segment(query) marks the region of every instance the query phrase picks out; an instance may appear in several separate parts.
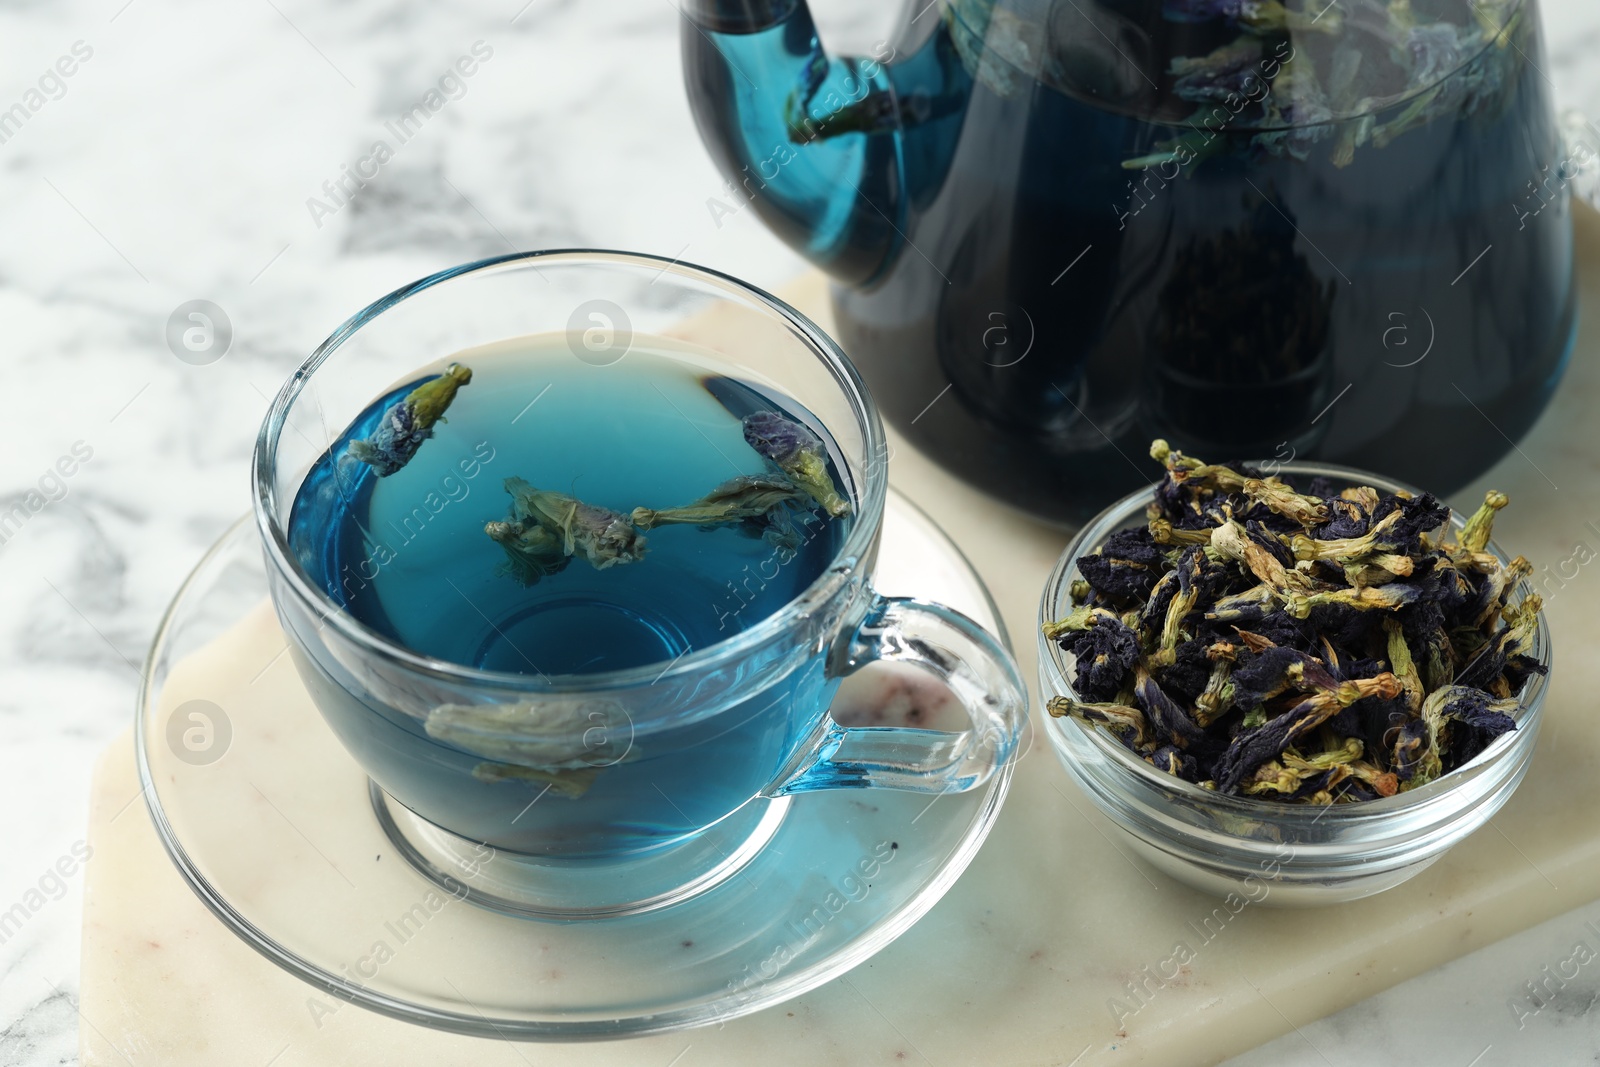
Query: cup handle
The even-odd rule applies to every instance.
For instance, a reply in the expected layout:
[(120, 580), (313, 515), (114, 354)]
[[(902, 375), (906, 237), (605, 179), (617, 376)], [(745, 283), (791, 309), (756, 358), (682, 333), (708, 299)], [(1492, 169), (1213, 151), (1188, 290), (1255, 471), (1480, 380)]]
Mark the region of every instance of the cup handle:
[(914, 599), (874, 595), (863, 620), (840, 650), (834, 671), (844, 676), (876, 660), (909, 663), (930, 671), (952, 690), (971, 718), (971, 728), (960, 732), (878, 727), (842, 727), (829, 714), (763, 795), (777, 797), (823, 789), (877, 787), (932, 794), (967, 791), (985, 784), (1012, 759), (1027, 716), (1027, 695), (1016, 664), (998, 641), (976, 623), (946, 606)]

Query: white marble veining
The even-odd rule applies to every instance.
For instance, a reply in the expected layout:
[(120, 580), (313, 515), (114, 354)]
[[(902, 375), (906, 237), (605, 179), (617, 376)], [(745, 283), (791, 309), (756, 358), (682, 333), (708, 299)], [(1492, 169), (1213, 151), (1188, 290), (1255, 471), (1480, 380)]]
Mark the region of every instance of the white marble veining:
[[(682, 95), (673, 0), (462, 0), (448, 5), (399, 0), (236, 0), (13, 0), (0, 10), (0, 111), (44, 85), (45, 103), (0, 145), (0, 353), (8, 383), (0, 430), (0, 511), (36, 492), (51, 498), (0, 546), (0, 805), (9, 813), (0, 863), (0, 913), (22, 903), (27, 920), (0, 944), (0, 1064), (74, 1063), (80, 1022), (75, 1001), (83, 828), (91, 758), (128, 721), (145, 646), (180, 579), (247, 502), (245, 469), (267, 395), (340, 320), (381, 293), (443, 266), (512, 248), (600, 245), (680, 256), (774, 287), (803, 268), (748, 212), (717, 221), (704, 205), (722, 186), (698, 142)], [(1508, 1004), (1528, 995), (1521, 984), (1568, 959), (1594, 913), (1557, 920), (1420, 978), (1242, 1058), (1238, 1064), (1322, 1064), (1326, 1058), (1469, 1063), (1555, 1061), (1600, 1043), (1591, 967), (1521, 1023)], [(1585, 0), (1546, 0), (1551, 76), (1564, 104), (1600, 109), (1600, 10)], [(480, 60), (443, 109), (401, 146), (356, 200), (332, 212), (308, 209), (309, 197), (338, 208), (322, 187), (387, 139), (386, 126), (477, 46)], [(233, 344), (221, 361), (198, 367), (173, 358), (163, 337), (170, 312), (196, 297), (216, 301), (232, 321)], [(842, 48), (869, 43), (891, 17), (891, 6), (818, 0), (818, 23)]]

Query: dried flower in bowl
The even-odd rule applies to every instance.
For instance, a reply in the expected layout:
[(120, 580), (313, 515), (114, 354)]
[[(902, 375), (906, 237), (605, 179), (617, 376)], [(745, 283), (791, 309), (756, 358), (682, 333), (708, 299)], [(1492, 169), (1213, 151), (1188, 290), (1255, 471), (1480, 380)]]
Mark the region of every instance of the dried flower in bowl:
[(1337, 491), (1319, 478), (1304, 489), (1245, 467), (1204, 464), (1156, 441), (1151, 454), (1168, 468), (1147, 508), (1145, 526), (1114, 533), (1097, 551), (1076, 561), (1082, 579), (1072, 587), (1075, 611), (1044, 626), (1045, 637), (1073, 656), (1072, 695), (1052, 698), (1048, 711), (1099, 725), (1160, 770), (1222, 793), (1319, 804), (1370, 799), (1416, 788), (1466, 764), (1515, 724), (1523, 683), (1546, 668), (1530, 655), (1542, 602), (1536, 594), (1513, 601), (1513, 591), (1532, 568), (1521, 556), (1506, 563), (1487, 549), (1495, 513), (1508, 503), (1504, 493), (1491, 492), (1453, 540), (1448, 537), (1450, 510), (1428, 494), (1388, 493), (1360, 486)]

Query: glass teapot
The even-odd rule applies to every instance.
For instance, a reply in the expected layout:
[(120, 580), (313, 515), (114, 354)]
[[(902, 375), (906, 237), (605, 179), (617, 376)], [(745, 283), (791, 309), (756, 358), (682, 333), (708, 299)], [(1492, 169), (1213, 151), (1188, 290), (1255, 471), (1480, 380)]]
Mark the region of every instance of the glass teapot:
[(682, 40), (687, 87), (699, 130), (731, 187), (781, 237), (833, 277), (836, 332), (897, 429), (951, 470), (1009, 502), (1053, 521), (1075, 524), (1160, 472), (1145, 456), (1154, 436), (1205, 459), (1327, 460), (1382, 472), (1441, 494), (1455, 490), (1499, 459), (1539, 416), (1565, 366), (1575, 331), (1570, 185), (1594, 152), (1563, 137), (1552, 109), (1535, 0), (914, 0), (891, 37), (858, 58), (824, 52), (804, 0), (687, 0)]

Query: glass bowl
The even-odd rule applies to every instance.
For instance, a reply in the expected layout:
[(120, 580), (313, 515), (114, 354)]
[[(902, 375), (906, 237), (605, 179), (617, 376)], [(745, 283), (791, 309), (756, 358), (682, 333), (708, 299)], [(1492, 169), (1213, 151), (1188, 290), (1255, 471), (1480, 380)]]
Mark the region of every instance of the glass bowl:
[[(1150, 865), (1191, 886), (1219, 897), (1234, 893), (1251, 902), (1279, 906), (1317, 906), (1369, 896), (1406, 882), (1490, 819), (1504, 805), (1524, 777), (1536, 743), (1549, 676), (1534, 675), (1521, 691), (1516, 729), (1500, 736), (1471, 762), (1422, 787), (1386, 798), (1328, 806), (1295, 805), (1213, 792), (1154, 768), (1106, 731), (1071, 718), (1046, 716), (1045, 731), (1066, 771), (1095, 805), (1124, 832), (1132, 852)], [(1076, 563), (1117, 531), (1142, 524), (1153, 486), (1124, 497), (1088, 524), (1067, 547), (1043, 590), (1041, 625), (1071, 611), (1070, 586), (1081, 576)], [(1361, 471), (1329, 465), (1290, 462), (1276, 469), (1292, 478), (1328, 477), (1336, 486), (1369, 485), (1385, 493), (1416, 489)], [(1054, 695), (1076, 696), (1067, 676), (1072, 656), (1039, 634), (1040, 685), (1044, 702)], [(1531, 654), (1549, 668), (1552, 642), (1542, 614)], [(1510, 598), (1515, 604), (1533, 591), (1524, 580)], [(1506, 561), (1509, 557), (1492, 541), (1486, 549)], [(1452, 512), (1451, 523), (1459, 531), (1465, 520)]]

